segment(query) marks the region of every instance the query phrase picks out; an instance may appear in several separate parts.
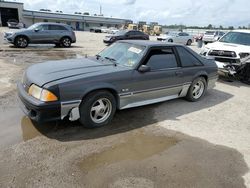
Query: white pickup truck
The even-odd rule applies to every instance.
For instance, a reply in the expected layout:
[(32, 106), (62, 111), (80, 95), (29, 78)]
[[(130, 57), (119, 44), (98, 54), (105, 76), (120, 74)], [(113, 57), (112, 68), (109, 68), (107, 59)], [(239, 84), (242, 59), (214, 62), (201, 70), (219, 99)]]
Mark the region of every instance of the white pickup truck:
[(234, 30), (236, 31), (231, 31), (224, 35), (222, 38), (215, 42), (204, 46), (201, 52), (201, 55), (214, 58), (217, 65), (219, 69), (219, 73), (223, 74), (224, 75), (233, 75), (237, 73), (239, 68), (244, 64), (249, 61), (250, 55), (250, 31), (248, 30)]

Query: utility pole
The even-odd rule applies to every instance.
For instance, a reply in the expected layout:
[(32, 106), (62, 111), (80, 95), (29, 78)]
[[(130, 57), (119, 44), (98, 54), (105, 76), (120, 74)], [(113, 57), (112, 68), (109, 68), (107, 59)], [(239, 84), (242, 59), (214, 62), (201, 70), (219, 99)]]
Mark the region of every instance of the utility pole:
[(102, 6), (100, 4), (100, 15), (102, 15)]

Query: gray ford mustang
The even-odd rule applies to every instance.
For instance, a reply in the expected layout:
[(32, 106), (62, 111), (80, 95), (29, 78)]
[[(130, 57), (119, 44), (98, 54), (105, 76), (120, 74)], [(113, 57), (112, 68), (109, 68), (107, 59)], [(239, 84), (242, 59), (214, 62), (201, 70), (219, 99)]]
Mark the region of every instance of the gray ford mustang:
[(46, 62), (30, 66), (26, 71), (22, 80), (18, 85), (18, 92), (21, 106), (24, 112), (33, 120), (41, 122), (60, 120), (67, 118), (72, 121), (79, 120), (85, 127), (99, 127), (108, 124), (112, 119), (117, 109), (120, 110), (165, 101), (177, 98), (184, 97), (190, 101), (197, 101), (202, 98), (208, 88), (214, 87), (217, 79), (217, 67), (213, 60), (203, 58), (185, 46), (174, 44), (168, 44), (160, 42), (146, 41), (121, 41), (115, 43), (98, 54), (94, 57), (66, 60)]

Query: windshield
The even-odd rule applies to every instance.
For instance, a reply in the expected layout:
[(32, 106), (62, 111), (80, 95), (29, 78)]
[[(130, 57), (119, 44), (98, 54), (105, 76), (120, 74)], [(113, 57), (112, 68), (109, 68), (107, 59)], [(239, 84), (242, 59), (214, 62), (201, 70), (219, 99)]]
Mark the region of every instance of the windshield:
[(27, 28), (28, 29), (32, 30), (39, 26), (41, 24), (35, 23), (37, 24), (34, 24)]
[(145, 51), (145, 47), (143, 46), (126, 43), (114, 43), (109, 47), (105, 49), (96, 56), (102, 59), (105, 59), (112, 62), (113, 63), (124, 66), (129, 67), (135, 67), (139, 62), (143, 55)]
[(179, 34), (176, 32), (170, 32), (166, 35), (173, 36), (177, 36)]
[(220, 42), (231, 43), (242, 45), (246, 45), (250, 46), (250, 33), (233, 32), (230, 32), (225, 35), (219, 40)]
[(119, 36), (123, 35), (128, 31), (125, 30), (121, 30), (123, 31), (119, 31), (114, 34), (114, 35)]

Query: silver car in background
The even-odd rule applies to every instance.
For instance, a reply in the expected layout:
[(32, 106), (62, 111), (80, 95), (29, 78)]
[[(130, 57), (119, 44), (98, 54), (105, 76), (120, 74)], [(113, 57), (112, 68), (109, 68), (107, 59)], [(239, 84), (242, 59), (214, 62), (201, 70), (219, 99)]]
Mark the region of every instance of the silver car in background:
[(178, 43), (186, 45), (191, 45), (193, 41), (193, 37), (187, 33), (183, 32), (168, 32), (158, 37), (157, 38), (158, 41), (164, 41), (174, 43)]
[(15, 45), (16, 47), (23, 48), (27, 47), (30, 44), (55, 44), (56, 46), (69, 47), (71, 46), (71, 43), (75, 43), (76, 39), (75, 34), (71, 26), (65, 24), (53, 23), (46, 22), (44, 23), (37, 23), (33, 25), (26, 29), (19, 30), (15, 32), (6, 32), (4, 35), (5, 42), (6, 41)]
[(204, 44), (211, 43), (219, 40), (225, 33), (226, 32), (218, 31), (206, 31), (203, 37), (203, 40)]

